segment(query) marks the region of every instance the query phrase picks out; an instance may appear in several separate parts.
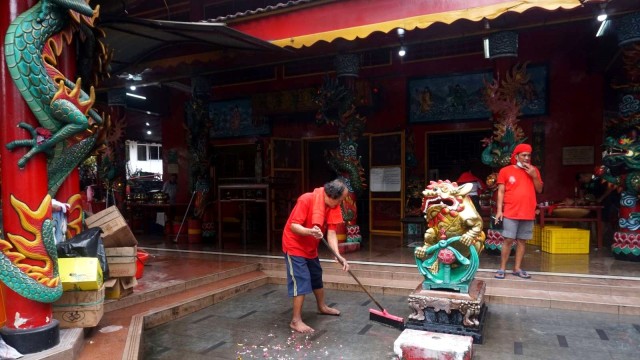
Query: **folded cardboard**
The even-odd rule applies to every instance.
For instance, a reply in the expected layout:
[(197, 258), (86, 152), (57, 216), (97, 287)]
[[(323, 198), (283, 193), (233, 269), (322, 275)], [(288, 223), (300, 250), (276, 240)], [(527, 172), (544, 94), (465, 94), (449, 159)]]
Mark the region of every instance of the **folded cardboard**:
[(128, 247), (117, 247), (105, 248), (105, 253), (107, 257), (131, 256), (136, 256), (137, 254), (137, 247), (135, 246), (132, 246)]
[(91, 327), (97, 326), (103, 315), (104, 311), (105, 285), (103, 284), (98, 290), (88, 291), (65, 291), (59, 300), (53, 303), (53, 317), (59, 321), (61, 328), (68, 328)]
[(133, 262), (123, 263), (113, 263), (109, 262), (109, 274), (110, 278), (126, 277), (131, 276), (135, 276), (137, 270), (136, 261), (134, 260)]
[(87, 218), (85, 221), (88, 228), (100, 227), (103, 232), (102, 237), (105, 248), (120, 247), (131, 247), (137, 245), (137, 241), (125, 220), (114, 205)]
[(107, 262), (110, 266), (113, 264), (131, 263), (135, 263), (138, 257), (134, 256), (107, 256)]
[(125, 277), (113, 278), (105, 282), (105, 297), (108, 299), (119, 299), (133, 293), (133, 288), (137, 285), (137, 281), (134, 275), (129, 277)]
[(103, 277), (101, 268), (97, 258), (80, 257), (76, 258), (59, 258), (58, 261), (59, 272), (62, 285), (64, 291), (79, 290), (89, 291), (90, 290), (99, 290), (103, 283)]

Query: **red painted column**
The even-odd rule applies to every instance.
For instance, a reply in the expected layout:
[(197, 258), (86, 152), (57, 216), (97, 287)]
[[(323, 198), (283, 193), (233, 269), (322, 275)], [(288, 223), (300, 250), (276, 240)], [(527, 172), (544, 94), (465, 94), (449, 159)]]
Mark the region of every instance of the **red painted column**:
[[(80, 193), (80, 178), (77, 166), (69, 175), (62, 184), (58, 191), (54, 196), (57, 201), (70, 204), (70, 208), (67, 214), (67, 227), (66, 238), (69, 239), (82, 231), (82, 201)], [(58, 69), (70, 79), (75, 82), (76, 70), (76, 55), (73, 42), (70, 46), (65, 44), (65, 48), (58, 60)]]
[[(0, 108), (0, 147), (2, 182), (1, 189), (4, 233), (9, 242), (7, 234), (18, 234), (30, 239), (34, 236), (24, 231), (16, 211), (11, 203), (11, 196), (26, 204), (32, 211), (38, 209), (47, 194), (46, 158), (44, 154), (38, 154), (28, 161), (24, 169), (18, 169), (17, 161), (27, 152), (26, 147), (8, 151), (5, 144), (17, 139), (30, 139), (31, 135), (26, 130), (16, 127), (21, 120), (34, 126), (38, 124), (24, 99), (17, 89), (8, 71), (5, 59), (5, 47), (0, 48), (0, 92), (3, 96), (3, 104)], [(4, 341), (22, 353), (36, 352), (55, 346), (59, 341), (58, 322), (52, 318), (52, 304), (42, 303), (24, 298), (12, 290), (7, 285), (2, 284), (5, 306), (6, 322), (1, 331)], [(12, 20), (38, 1), (8, 0), (0, 2), (0, 38), (4, 41), (7, 30)], [(28, 259), (22, 262), (32, 265), (41, 265), (39, 261)], [(51, 218), (51, 207), (49, 203), (44, 219)]]

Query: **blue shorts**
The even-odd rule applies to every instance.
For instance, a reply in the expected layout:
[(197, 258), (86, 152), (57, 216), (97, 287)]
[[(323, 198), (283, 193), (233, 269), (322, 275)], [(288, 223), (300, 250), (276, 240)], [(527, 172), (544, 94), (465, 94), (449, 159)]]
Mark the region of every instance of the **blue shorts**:
[(534, 220), (519, 220), (515, 219), (503, 218), (503, 229), (501, 233), (503, 237), (508, 239), (527, 240), (531, 240), (533, 236), (533, 230)]
[(298, 256), (292, 256), (285, 253), (284, 255), (286, 266), (288, 293), (290, 297), (308, 294), (312, 292), (313, 290), (323, 288), (322, 271), (318, 257), (311, 259)]

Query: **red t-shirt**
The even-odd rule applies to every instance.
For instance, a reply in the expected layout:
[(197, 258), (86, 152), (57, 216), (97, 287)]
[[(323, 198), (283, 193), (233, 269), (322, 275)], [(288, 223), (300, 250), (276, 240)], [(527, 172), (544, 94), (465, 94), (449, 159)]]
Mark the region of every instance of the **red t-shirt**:
[[(320, 240), (310, 236), (304, 236), (296, 234), (291, 230), (291, 224), (296, 223), (308, 228), (312, 228), (314, 224), (312, 224), (312, 212), (314, 208), (314, 194), (312, 192), (303, 194), (299, 197), (295, 206), (290, 215), (283, 231), (282, 244), (282, 250), (290, 255), (303, 257), (311, 259), (318, 257), (318, 247)], [(323, 202), (315, 206), (324, 206), (324, 224), (315, 224), (320, 226), (326, 234), (326, 230), (336, 230), (338, 224), (344, 221), (342, 216), (341, 207), (329, 208), (324, 202), (324, 196), (318, 198)], [(319, 188), (322, 192), (324, 194), (324, 188)]]
[[(535, 220), (536, 198), (536, 193), (532, 178), (522, 169), (514, 165), (510, 165), (501, 169), (498, 175), (497, 184), (503, 184), (505, 189), (503, 200), (503, 214), (505, 218), (520, 220)], [(536, 167), (537, 176), (541, 179), (539, 171)]]

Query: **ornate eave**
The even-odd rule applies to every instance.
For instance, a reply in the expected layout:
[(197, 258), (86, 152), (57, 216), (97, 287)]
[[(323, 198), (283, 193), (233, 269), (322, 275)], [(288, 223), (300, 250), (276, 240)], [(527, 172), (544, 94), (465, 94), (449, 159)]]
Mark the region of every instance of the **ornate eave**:
[[(520, 13), (535, 7), (548, 10), (571, 9), (582, 5), (579, 0), (477, 0), (473, 1), (463, 0), (408, 1), (386, 0), (373, 1), (368, 0), (352, 0), (354, 1), (323, 3), (317, 6), (310, 6), (294, 12), (285, 12), (260, 18), (248, 19), (241, 18), (229, 23), (230, 27), (252, 36), (268, 41), (277, 46), (299, 48), (311, 46), (320, 41), (331, 42), (339, 38), (350, 40), (367, 37), (374, 32), (382, 32), (387, 33), (397, 28), (403, 28), (407, 30), (424, 29), (437, 22), (448, 24), (460, 19), (479, 21), (483, 19), (493, 19), (506, 12)], [(340, 16), (331, 14), (356, 14), (353, 16)]]

